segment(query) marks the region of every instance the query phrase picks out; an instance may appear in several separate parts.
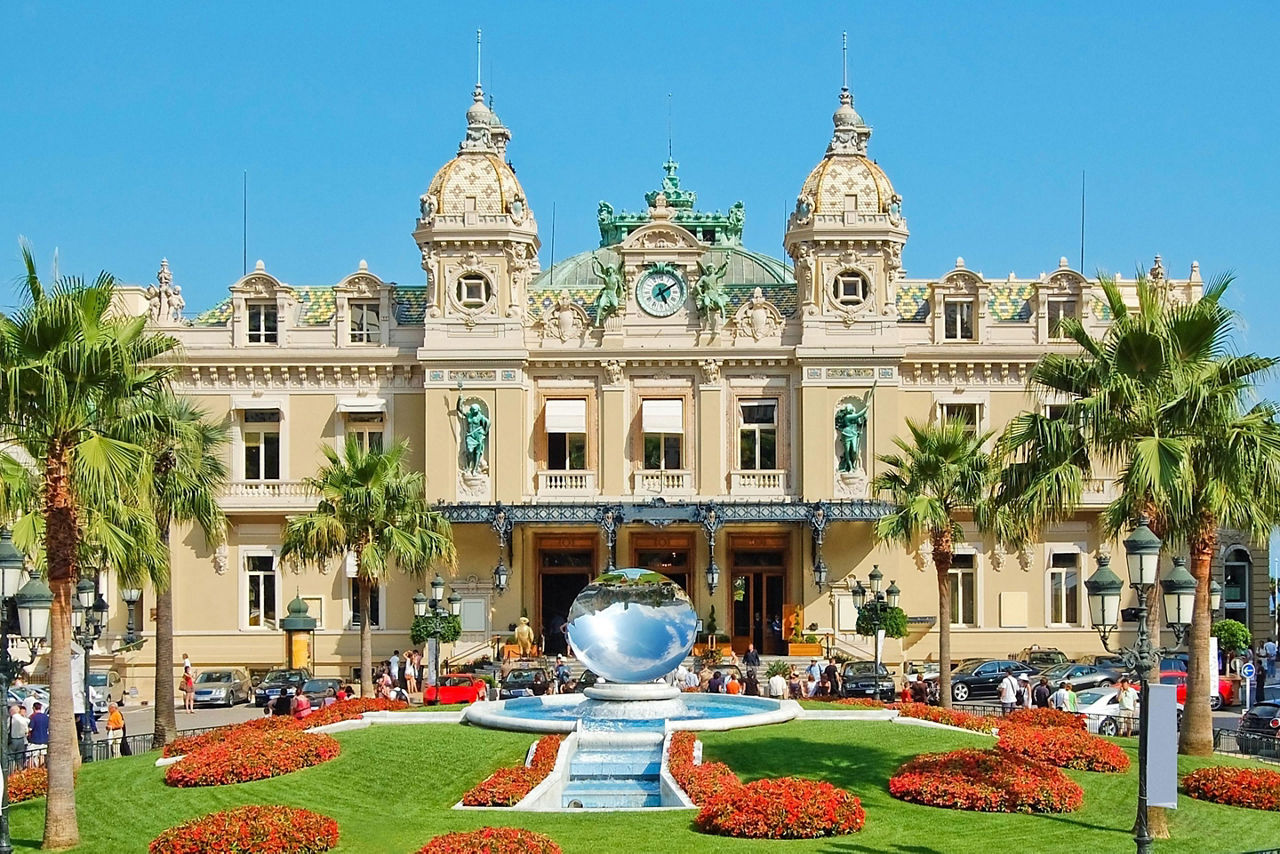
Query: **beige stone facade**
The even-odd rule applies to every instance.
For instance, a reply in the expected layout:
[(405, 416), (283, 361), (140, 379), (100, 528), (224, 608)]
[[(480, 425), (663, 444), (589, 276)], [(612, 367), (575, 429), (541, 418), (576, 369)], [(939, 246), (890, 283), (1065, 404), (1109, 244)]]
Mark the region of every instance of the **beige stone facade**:
[[(228, 541), (215, 552), (190, 530), (177, 531), (174, 583), (176, 649), (202, 667), (220, 664), (265, 668), (283, 661), (284, 639), (277, 626), (289, 599), (301, 594), (319, 623), (314, 645), (317, 672), (348, 677), (359, 655), (347, 565), (300, 571), (277, 560), (283, 521), (315, 505), (301, 481), (319, 465), (320, 449), (358, 433), (365, 443), (408, 439), (411, 465), (426, 471), (429, 493), (454, 520), (459, 563), (450, 583), (463, 597), (464, 634), (456, 653), (477, 655), (525, 614), (554, 650), (573, 594), (609, 562), (658, 566), (685, 585), (700, 615), (734, 639), (779, 654), (795, 617), (851, 654), (869, 655), (868, 639), (857, 637), (849, 583), (877, 566), (899, 586), (914, 632), (886, 649), (889, 661), (936, 656), (936, 583), (928, 553), (875, 545), (871, 523), (883, 510), (866, 485), (907, 419), (966, 418), (982, 429), (998, 429), (1020, 410), (1054, 405), (1025, 391), (1026, 370), (1041, 353), (1069, 346), (1054, 334), (1059, 316), (1076, 316), (1097, 331), (1109, 321), (1096, 284), (1062, 260), (1034, 278), (992, 278), (958, 260), (953, 269), (925, 279), (905, 276), (902, 262), (908, 231), (901, 198), (866, 150), (870, 132), (843, 91), (828, 150), (800, 186), (780, 260), (743, 247), (743, 207), (701, 212), (671, 163), (638, 214), (600, 206), (601, 246), (541, 269), (537, 222), (505, 155), (510, 136), (476, 89), (464, 141), (422, 194), (412, 234), (421, 252), (425, 283), (386, 283), (364, 265), (332, 286), (291, 286), (262, 265), (231, 286), (228, 300), (189, 319), (166, 264), (152, 287), (123, 289), (124, 305), (177, 332), (186, 350), (179, 388), (231, 426)], [(1101, 652), (1082, 588), (1100, 544), (1095, 512), (1112, 496), (1108, 480), (1092, 483), (1081, 512), (1023, 553), (1007, 553), (968, 528), (955, 568), (954, 655), (1004, 655), (1036, 642), (1074, 655)], [(374, 607), (376, 657), (407, 647), (412, 594), (425, 583), (393, 574)], [(467, 466), (458, 402), (478, 405), (491, 426), (480, 465)], [(1247, 551), (1250, 613), (1266, 621), (1266, 552)], [(143, 697), (151, 692), (150, 645), (115, 662)], [(846, 471), (836, 417), (847, 403), (866, 416)], [(1201, 281), (1194, 266), (1188, 279), (1163, 279), (1177, 299), (1196, 299)], [(144, 633), (153, 632), (148, 592), (137, 614)], [(494, 588), (496, 564), (511, 573), (506, 591)], [(814, 581), (819, 562), (829, 574), (822, 590)]]

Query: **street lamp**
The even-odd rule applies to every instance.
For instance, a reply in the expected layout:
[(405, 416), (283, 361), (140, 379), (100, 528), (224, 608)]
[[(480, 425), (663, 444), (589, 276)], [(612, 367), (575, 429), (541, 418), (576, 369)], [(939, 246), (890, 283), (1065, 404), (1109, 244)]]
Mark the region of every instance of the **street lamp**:
[(121, 640), (125, 648), (137, 643), (140, 639), (136, 633), (135, 616), (135, 607), (142, 597), (142, 589), (135, 587), (126, 587), (121, 590), (121, 597), (127, 608), (127, 623), (126, 634)]
[(429, 601), (420, 588), (412, 598), (414, 617), (425, 617), (427, 613)]
[[(1138, 854), (1150, 854), (1152, 842), (1148, 824), (1147, 783), (1146, 779), (1149, 723), (1149, 674), (1158, 667), (1160, 659), (1173, 649), (1157, 647), (1152, 644), (1147, 627), (1148, 598), (1157, 585), (1159, 556), (1163, 542), (1150, 530), (1147, 518), (1143, 516), (1131, 536), (1124, 540), (1129, 585), (1135, 592), (1138, 600), (1136, 638), (1132, 646), (1113, 650), (1109, 643), (1111, 633), (1117, 628), (1122, 581), (1109, 567), (1109, 556), (1099, 557), (1099, 569), (1086, 583), (1091, 618), (1106, 650), (1120, 656), (1129, 670), (1137, 674), (1141, 686), (1139, 720), (1139, 772), (1137, 817), (1134, 829), (1134, 838)], [(1195, 579), (1186, 571), (1184, 558), (1177, 557), (1171, 572), (1161, 583), (1169, 627), (1173, 630), (1177, 644), (1181, 645), (1191, 622), (1196, 586)]]
[[(439, 660), (440, 634), (442, 620), (447, 617), (457, 618), (461, 614), (462, 596), (455, 591), (445, 600), (445, 581), (438, 573), (430, 583), (431, 593), (429, 600), (420, 589), (413, 597), (413, 610), (416, 618), (431, 617), (430, 629), (427, 636), (432, 650), (432, 668), (430, 676), (434, 676), (435, 693), (431, 704), (439, 704), (440, 665)], [(429, 683), (431, 678), (426, 678), (423, 683)], [(424, 702), (427, 692), (424, 684)], [(500, 562), (499, 569), (505, 569)], [(447, 602), (448, 610), (443, 607)]]
[(92, 735), (94, 714), (90, 681), (90, 654), (93, 646), (103, 633), (109, 608), (106, 602), (98, 593), (95, 581), (84, 576), (76, 585), (72, 616), (73, 636), (82, 649), (83, 663), (84, 717), (82, 721), (80, 746), (82, 762), (88, 762), (93, 760), (93, 744)]
[(868, 576), (870, 592), (853, 576), (854, 586), (851, 591), (853, 603), (860, 613), (865, 608), (873, 625), (873, 636), (875, 640), (874, 666), (875, 696), (877, 700), (882, 699), (879, 688), (882, 651), (882, 632), (887, 609), (897, 608), (900, 598), (900, 591), (895, 582), (891, 582), (887, 591), (882, 591), (883, 575), (876, 564)]
[[(0, 691), (7, 697), (10, 684), (34, 660), (36, 651), (48, 635), (53, 594), (48, 586), (34, 572), (24, 586), (19, 587), (24, 566), (24, 556), (12, 543), (11, 531), (0, 528)], [(0, 854), (12, 854), (9, 829), (9, 793), (7, 784), (0, 787)], [(9, 649), (15, 634), (28, 646), (30, 657), (23, 662), (13, 658)], [(6, 709), (4, 725), (4, 744), (7, 752), (11, 724)], [(14, 603), (17, 617), (16, 626), (9, 616), (9, 601)]]
[(455, 591), (450, 594), (447, 600), (449, 605), (449, 610), (452, 616), (459, 617), (461, 613), (462, 596)]

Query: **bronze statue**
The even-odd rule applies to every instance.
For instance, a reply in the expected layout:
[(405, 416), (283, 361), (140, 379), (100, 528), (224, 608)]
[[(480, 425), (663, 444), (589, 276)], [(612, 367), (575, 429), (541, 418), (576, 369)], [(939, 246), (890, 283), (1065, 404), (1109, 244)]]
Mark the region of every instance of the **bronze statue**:
[(704, 319), (708, 319), (714, 314), (719, 314), (722, 318), (726, 316), (729, 301), (729, 297), (723, 285), (723, 279), (729, 266), (727, 259), (717, 267), (709, 266), (698, 260), (700, 275), (695, 290), (695, 304)]
[(604, 282), (593, 303), (596, 315), (595, 324), (601, 327), (608, 318), (618, 313), (625, 293), (625, 282), (622, 264), (615, 267), (602, 264), (593, 252), (592, 254), (593, 270)]
[(523, 616), (519, 618), (519, 623), (514, 633), (516, 644), (520, 651), (521, 658), (527, 658), (531, 656), (534, 636), (527, 617)]
[(465, 407), (460, 393), (456, 405), (457, 414), (465, 421), (466, 427), (463, 442), (466, 459), (465, 471), (470, 474), (476, 474), (481, 470), (485, 456), (490, 426), (490, 420), (477, 402)]
[(869, 408), (876, 386), (875, 382), (864, 398), (855, 402), (849, 402), (837, 408), (835, 416), (835, 427), (841, 443), (841, 453), (839, 465), (839, 472), (853, 472), (863, 468), (860, 449), (867, 422)]

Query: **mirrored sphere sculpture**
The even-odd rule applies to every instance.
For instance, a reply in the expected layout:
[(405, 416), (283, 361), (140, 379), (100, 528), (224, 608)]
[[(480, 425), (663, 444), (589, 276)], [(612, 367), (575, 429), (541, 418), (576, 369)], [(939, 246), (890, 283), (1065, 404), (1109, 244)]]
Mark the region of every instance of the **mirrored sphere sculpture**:
[(570, 644), (583, 665), (610, 683), (639, 683), (652, 681), (674, 670), (688, 654), (695, 640), (697, 616), (686, 593), (666, 575), (640, 568), (619, 568), (604, 573), (580, 592), (570, 609), (567, 632)]

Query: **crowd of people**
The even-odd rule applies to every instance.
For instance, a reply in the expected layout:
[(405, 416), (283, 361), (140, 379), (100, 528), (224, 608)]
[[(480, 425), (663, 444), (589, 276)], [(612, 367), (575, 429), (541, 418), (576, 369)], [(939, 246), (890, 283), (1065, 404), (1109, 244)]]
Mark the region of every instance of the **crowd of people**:
[(670, 677), (670, 682), (685, 692), (738, 694), (750, 696), (768, 696), (775, 699), (808, 699), (840, 696), (842, 685), (840, 673), (835, 658), (830, 658), (825, 665), (814, 657), (806, 668), (791, 665), (785, 673), (776, 668), (771, 675), (762, 676), (759, 669), (761, 662), (754, 645), (750, 645), (740, 661), (732, 651), (719, 667), (700, 661), (691, 670), (682, 663)]

